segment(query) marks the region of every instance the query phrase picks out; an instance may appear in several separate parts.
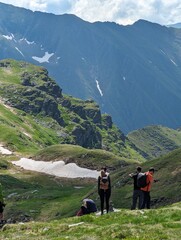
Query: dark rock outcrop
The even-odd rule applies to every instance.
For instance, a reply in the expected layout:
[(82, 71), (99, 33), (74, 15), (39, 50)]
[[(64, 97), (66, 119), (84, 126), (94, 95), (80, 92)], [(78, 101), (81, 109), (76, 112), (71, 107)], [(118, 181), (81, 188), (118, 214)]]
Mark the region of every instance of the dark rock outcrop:
[[(56, 98), (62, 98), (62, 89), (48, 76), (48, 72), (47, 70), (43, 68), (42, 71), (38, 72), (23, 72), (23, 74), (21, 76), (22, 85), (26, 86), (30, 86), (35, 87), (40, 90), (47, 93), (48, 94)], [(43, 81), (43, 84), (39, 84), (39, 80)]]
[(97, 131), (95, 126), (91, 125), (90, 122), (86, 121), (85, 120), (82, 124), (77, 126), (73, 129), (72, 134), (75, 138), (75, 140), (77, 144), (82, 146), (86, 148), (101, 148), (102, 146), (102, 139), (101, 134)]

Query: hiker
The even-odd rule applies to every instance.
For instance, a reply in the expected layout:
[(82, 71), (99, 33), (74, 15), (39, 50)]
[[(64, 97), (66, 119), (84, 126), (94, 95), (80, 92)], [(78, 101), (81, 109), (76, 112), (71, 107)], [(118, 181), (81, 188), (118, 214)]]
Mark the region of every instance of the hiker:
[(138, 203), (138, 209), (141, 209), (143, 200), (143, 193), (140, 186), (137, 185), (137, 180), (138, 176), (141, 172), (142, 168), (141, 167), (137, 167), (136, 169), (136, 173), (132, 173), (128, 175), (132, 178), (133, 178), (134, 183), (133, 194), (132, 199), (132, 203), (131, 210), (135, 210), (136, 209), (137, 201), (138, 200), (139, 200)]
[(143, 188), (141, 188), (141, 189), (143, 193), (143, 202), (141, 208), (142, 209), (144, 209), (146, 207), (148, 209), (150, 209), (150, 205), (151, 199), (150, 192), (152, 185), (153, 182), (157, 182), (159, 180), (154, 180), (153, 176), (155, 171), (153, 167), (151, 167), (148, 172), (144, 173), (147, 175), (146, 182), (147, 180), (147, 185)]
[(77, 213), (77, 214), (75, 215), (80, 216), (87, 214), (93, 213), (97, 211), (97, 208), (95, 202), (91, 199), (84, 199), (82, 205), (80, 209)]
[(103, 168), (100, 173), (100, 176), (98, 178), (98, 193), (100, 197), (101, 209), (101, 215), (103, 214), (104, 210), (104, 200), (106, 203), (106, 210), (108, 214), (109, 210), (109, 201), (111, 194), (111, 183), (109, 173), (107, 172), (107, 168)]
[(2, 188), (2, 186), (0, 182), (0, 223), (4, 222), (4, 217), (3, 213), (5, 205), (3, 197)]

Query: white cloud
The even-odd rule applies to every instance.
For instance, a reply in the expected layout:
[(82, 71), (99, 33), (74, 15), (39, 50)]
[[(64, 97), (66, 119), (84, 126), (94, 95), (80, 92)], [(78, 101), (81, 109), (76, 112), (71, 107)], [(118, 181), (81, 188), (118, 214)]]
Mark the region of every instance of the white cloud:
[(30, 0), (32, 1), (26, 0), (16, 0), (16, 2), (12, 0), (3, 0), (5, 1), (1, 1), (1, 2), (14, 5), (20, 7), (22, 7), (33, 10), (34, 12), (35, 10), (42, 11), (46, 11), (47, 7), (47, 2), (49, 1), (45, 0)]
[(78, 0), (73, 3), (71, 12), (81, 17), (82, 18), (92, 22), (95, 21), (114, 21), (121, 24), (127, 24), (132, 23), (140, 19), (144, 19), (162, 24), (166, 24), (181, 21), (180, 8), (181, 10), (181, 4), (180, 0), (172, 0), (174, 1), (166, 0), (151, 0), (147, 1), (143, 0), (95, 0)]
[(140, 19), (145, 19), (153, 22), (157, 22), (161, 24), (168, 24), (177, 22), (181, 22), (181, 17), (180, 13), (181, 9), (181, 0), (151, 0), (147, 1), (143, 0), (88, 0), (30, 0), (16, 0), (15, 4), (13, 0), (1, 0), (1, 2), (12, 4), (30, 9), (35, 10), (50, 12), (57, 14), (70, 13), (74, 14), (80, 17), (85, 20), (92, 22), (97, 21), (113, 21), (122, 24), (127, 24), (132, 23)]

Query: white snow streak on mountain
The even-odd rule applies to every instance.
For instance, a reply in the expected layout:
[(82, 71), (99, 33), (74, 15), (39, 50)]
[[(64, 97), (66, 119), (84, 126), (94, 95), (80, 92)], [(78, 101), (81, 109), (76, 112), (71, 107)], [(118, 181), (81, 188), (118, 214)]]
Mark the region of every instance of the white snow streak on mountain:
[(24, 55), (16, 46), (15, 48), (23, 57)]
[(161, 48), (160, 50), (165, 56), (166, 54)]
[(45, 62), (49, 63), (49, 59), (54, 55), (54, 53), (50, 53), (50, 54), (47, 52), (46, 51), (43, 57), (32, 56), (32, 58), (40, 63), (44, 63)]
[(86, 168), (82, 168), (78, 166), (74, 163), (65, 164), (64, 161), (47, 162), (43, 161), (36, 161), (32, 159), (24, 158), (22, 158), (18, 161), (13, 161), (13, 165), (14, 164), (23, 168), (27, 170), (29, 170), (46, 173), (52, 175), (60, 177), (73, 178), (97, 178), (99, 174), (99, 172), (95, 170), (91, 170)]
[(174, 60), (170, 59), (171, 62), (176, 66), (178, 66), (175, 62)]
[(103, 93), (100, 87), (98, 80), (96, 80), (97, 88), (98, 89), (101, 96), (103, 96)]

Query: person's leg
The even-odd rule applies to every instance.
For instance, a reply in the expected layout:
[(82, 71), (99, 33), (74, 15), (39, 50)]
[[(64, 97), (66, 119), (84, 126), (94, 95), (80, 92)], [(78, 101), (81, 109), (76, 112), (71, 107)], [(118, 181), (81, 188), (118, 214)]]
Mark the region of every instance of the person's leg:
[(104, 190), (100, 190), (100, 194), (99, 192), (100, 197), (101, 209), (101, 214), (103, 214), (104, 208), (104, 196), (105, 198), (104, 194)]
[(147, 199), (147, 197), (146, 193), (148, 193), (146, 191), (142, 191), (142, 195), (143, 193), (142, 197), (143, 196), (141, 209), (144, 209), (146, 205)]
[(109, 206), (110, 192), (108, 190), (105, 194), (106, 202), (106, 210), (108, 214), (109, 211)]
[(147, 206), (147, 209), (150, 209), (150, 203), (151, 201), (150, 192), (147, 192), (147, 204), (146, 202)]
[(139, 198), (138, 209), (141, 209), (142, 207), (144, 196), (143, 195), (143, 191), (139, 190), (137, 191), (139, 191), (138, 198)]
[(132, 210), (136, 209), (137, 199), (138, 197), (136, 189), (135, 191), (134, 189), (132, 199), (132, 203), (131, 210)]
[(81, 208), (83, 215), (88, 214), (87, 208), (85, 206), (81, 206)]
[(144, 195), (144, 209), (146, 207), (148, 209), (151, 207), (149, 206), (150, 204), (150, 197), (149, 192), (146, 192), (145, 190)]
[(0, 212), (0, 223), (3, 222), (4, 219), (3, 212)]

